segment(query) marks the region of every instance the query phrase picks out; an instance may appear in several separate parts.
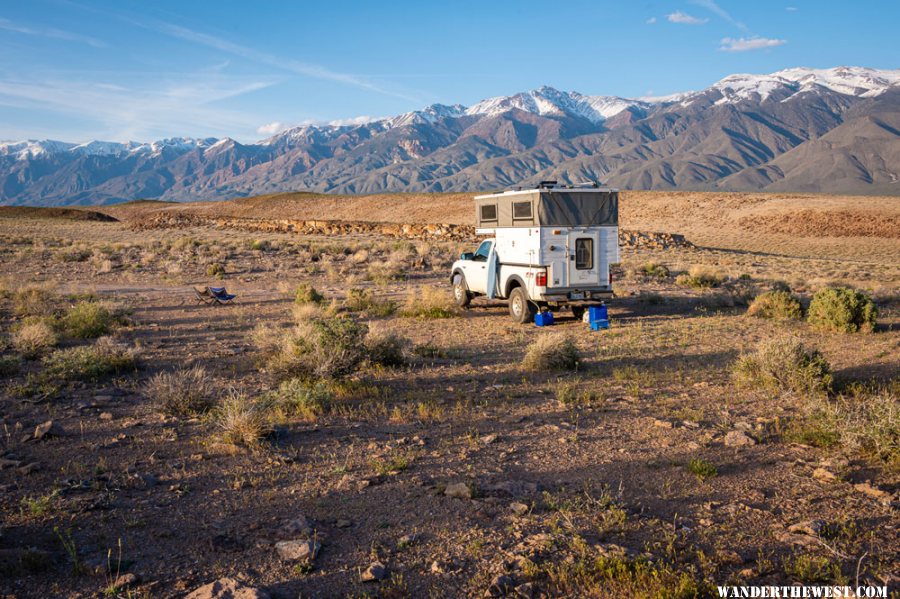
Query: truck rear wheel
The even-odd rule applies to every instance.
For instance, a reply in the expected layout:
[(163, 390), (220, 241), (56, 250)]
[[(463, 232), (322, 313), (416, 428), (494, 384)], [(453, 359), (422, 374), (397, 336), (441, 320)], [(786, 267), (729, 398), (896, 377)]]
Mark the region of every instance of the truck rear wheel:
[(471, 302), (472, 296), (468, 290), (463, 275), (459, 274), (454, 276), (453, 281), (452, 288), (455, 304), (461, 308), (467, 308)]
[(515, 322), (519, 324), (524, 324), (533, 321), (536, 313), (536, 306), (528, 300), (526, 292), (520, 287), (516, 287), (511, 292), (509, 298), (509, 312)]

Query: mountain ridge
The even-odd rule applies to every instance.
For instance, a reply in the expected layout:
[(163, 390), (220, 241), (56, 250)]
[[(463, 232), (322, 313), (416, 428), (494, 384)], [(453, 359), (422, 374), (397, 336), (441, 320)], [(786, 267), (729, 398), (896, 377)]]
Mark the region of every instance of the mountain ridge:
[(178, 201), (228, 198), (290, 190), (371, 193), (389, 191), (467, 191), (530, 183), (549, 178), (571, 183), (594, 179), (616, 186), (649, 189), (820, 191), (900, 194), (900, 70), (877, 70), (857, 66), (828, 69), (793, 68), (766, 75), (731, 74), (703, 90), (653, 98), (586, 95), (545, 86), (530, 91), (484, 99), (471, 106), (434, 104), (421, 110), (362, 123), (296, 126), (254, 143), (243, 144), (232, 139), (176, 137), (147, 143), (92, 141), (80, 144), (49, 140), (0, 143), (0, 204), (100, 204), (143, 197)]

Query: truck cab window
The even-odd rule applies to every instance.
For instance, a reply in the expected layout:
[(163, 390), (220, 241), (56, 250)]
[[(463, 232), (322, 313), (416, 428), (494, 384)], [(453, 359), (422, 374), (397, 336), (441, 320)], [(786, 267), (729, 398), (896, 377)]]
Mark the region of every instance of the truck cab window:
[(577, 238), (575, 241), (575, 267), (579, 270), (589, 270), (593, 268), (593, 239), (589, 238)]
[(490, 252), (491, 246), (491, 241), (484, 241), (479, 247), (475, 253), (473, 259), (474, 261), (485, 262), (487, 261)]

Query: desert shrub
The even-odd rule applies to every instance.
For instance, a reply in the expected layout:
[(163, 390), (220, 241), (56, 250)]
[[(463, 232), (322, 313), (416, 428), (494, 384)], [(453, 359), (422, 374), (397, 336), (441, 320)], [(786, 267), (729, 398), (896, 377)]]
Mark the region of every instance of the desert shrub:
[(0, 376), (12, 376), (19, 373), (21, 366), (21, 360), (16, 356), (6, 355), (8, 356), (0, 356)]
[(733, 366), (733, 379), (741, 386), (764, 389), (774, 392), (819, 393), (830, 391), (832, 383), (832, 376), (829, 364), (817, 350), (808, 350), (799, 340), (789, 337), (777, 337), (762, 341), (754, 353), (741, 356)]
[(73, 306), (60, 318), (59, 323), (66, 335), (80, 339), (96, 338), (106, 334), (110, 331), (114, 322), (114, 317), (111, 311), (99, 303), (87, 301), (80, 301)]
[(853, 289), (840, 287), (834, 288), (823, 288), (815, 293), (808, 310), (807, 321), (813, 327), (820, 330), (827, 331), (850, 333), (859, 331), (868, 332), (874, 331), (877, 315), (877, 308), (869, 297), (862, 292)]
[(770, 291), (757, 296), (750, 305), (747, 311), (747, 315), (761, 318), (787, 320), (785, 319), (798, 320), (802, 318), (802, 307), (798, 299), (786, 291)]
[(561, 333), (540, 335), (528, 348), (522, 364), (525, 369), (531, 371), (545, 371), (576, 370), (580, 362), (580, 356), (576, 346), (571, 338)]
[(453, 300), (452, 295), (445, 289), (434, 287), (420, 287), (409, 292), (406, 302), (402, 311), (402, 316), (435, 319), (458, 317), (459, 311)]
[(102, 337), (92, 345), (59, 350), (55, 351), (43, 359), (44, 369), (41, 375), (45, 378), (60, 380), (73, 380), (96, 381), (106, 376), (130, 371), (135, 369), (135, 357), (132, 351), (107, 337)]
[(267, 323), (259, 323), (252, 331), (250, 335), (252, 343), (260, 353), (266, 356), (272, 355), (278, 352), (281, 347), (284, 334), (283, 330), (277, 326)]
[(146, 383), (145, 390), (147, 395), (164, 413), (179, 416), (189, 416), (205, 412), (213, 406), (213, 382), (204, 368), (198, 367), (180, 369), (172, 372), (162, 372), (155, 375)]
[(269, 404), (273, 420), (282, 420), (299, 419), (307, 421), (314, 421), (327, 411), (333, 399), (333, 394), (327, 384), (321, 381), (311, 382), (294, 378), (282, 382), (277, 389), (267, 395), (266, 400)]
[(56, 332), (46, 318), (28, 317), (25, 321), (14, 328), (11, 338), (14, 349), (28, 359), (40, 356), (50, 349), (56, 346), (58, 339)]
[(835, 397), (819, 396), (806, 397), (801, 406), (801, 416), (788, 427), (786, 437), (790, 440), (821, 447), (839, 445), (847, 450), (873, 459), (893, 471), (900, 471), (900, 379), (883, 385), (864, 385), (854, 384)]
[(367, 278), (379, 285), (385, 285), (391, 282), (396, 281), (403, 280), (405, 276), (403, 264), (395, 260), (387, 262), (379, 262), (371, 264), (367, 270)]
[(226, 269), (224, 264), (216, 262), (207, 265), (206, 272), (207, 276), (212, 276), (220, 278), (226, 274)]
[(311, 285), (307, 283), (302, 283), (297, 286), (294, 295), (294, 302), (299, 305), (306, 304), (321, 304), (325, 302), (325, 296), (319, 292)]
[(669, 276), (670, 272), (668, 268), (664, 265), (652, 262), (647, 262), (640, 266), (639, 271), (644, 276), (656, 278), (664, 278)]
[(225, 397), (213, 413), (213, 420), (223, 442), (250, 447), (255, 447), (267, 436), (272, 432), (265, 403), (254, 399), (242, 392), (232, 390)]
[(269, 359), (268, 366), (276, 375), (286, 378), (298, 378), (305, 379), (342, 377), (354, 372), (366, 356), (364, 341), (368, 327), (349, 318), (326, 318), (301, 324), (283, 337), (280, 350)]
[(271, 249), (272, 245), (268, 240), (262, 240), (256, 239), (249, 242), (249, 249), (256, 251), (267, 251)]
[(683, 286), (698, 288), (705, 288), (718, 287), (726, 279), (717, 271), (709, 267), (700, 265), (691, 266), (687, 273), (680, 274), (676, 279), (676, 283)]
[(353, 312), (360, 312), (372, 316), (388, 316), (394, 313), (397, 307), (395, 303), (389, 300), (383, 300), (374, 296), (370, 290), (354, 288), (349, 290), (344, 304), (347, 309)]
[(395, 333), (382, 329), (372, 329), (367, 336), (365, 342), (369, 363), (391, 367), (403, 365), (406, 361), (405, 352), (410, 343), (409, 340)]
[(15, 313), (20, 316), (49, 316), (55, 313), (58, 296), (45, 287), (35, 286), (27, 286), (17, 290), (13, 295), (13, 308)]
[(715, 465), (708, 461), (701, 458), (693, 458), (687, 463), (686, 467), (688, 471), (696, 476), (701, 482), (707, 479), (717, 476), (718, 471)]

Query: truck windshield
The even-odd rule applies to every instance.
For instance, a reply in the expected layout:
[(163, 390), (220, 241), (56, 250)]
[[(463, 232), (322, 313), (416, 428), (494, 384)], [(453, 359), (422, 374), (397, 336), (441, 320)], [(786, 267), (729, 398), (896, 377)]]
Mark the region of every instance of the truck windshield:
[(479, 247), (475, 253), (473, 260), (483, 262), (487, 261), (490, 252), (492, 241), (484, 241)]

